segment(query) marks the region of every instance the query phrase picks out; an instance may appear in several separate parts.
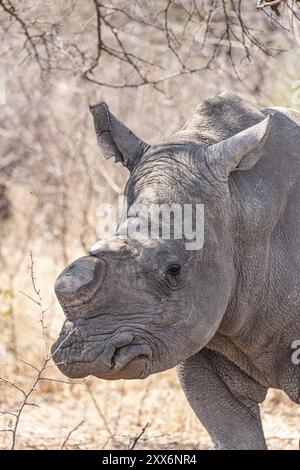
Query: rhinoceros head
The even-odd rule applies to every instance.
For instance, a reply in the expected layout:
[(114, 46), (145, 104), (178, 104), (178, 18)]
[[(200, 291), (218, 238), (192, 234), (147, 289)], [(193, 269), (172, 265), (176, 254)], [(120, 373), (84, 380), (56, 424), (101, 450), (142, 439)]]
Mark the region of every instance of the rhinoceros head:
[[(260, 112), (246, 107), (243, 101), (232, 95), (221, 95), (198, 108), (196, 114), (183, 129), (172, 137), (166, 144), (151, 146), (143, 142), (115, 118), (104, 103), (91, 107), (97, 136), (102, 152), (106, 158), (113, 157), (129, 169), (130, 175), (125, 192), (128, 209), (122, 216), (115, 237), (97, 243), (90, 249), (90, 255), (75, 261), (63, 271), (56, 281), (55, 291), (67, 317), (59, 337), (52, 349), (53, 358), (65, 375), (75, 378), (91, 375), (106, 379), (141, 378), (173, 367), (197, 352), (206, 345), (230, 314), (230, 301), (236, 285), (234, 232), (230, 185), (231, 174), (236, 170), (250, 170), (258, 162), (263, 150), (269, 122)], [(151, 234), (151, 219), (153, 208), (173, 208), (165, 223), (159, 215), (155, 238)], [(168, 236), (163, 236), (164, 223), (169, 230)]]

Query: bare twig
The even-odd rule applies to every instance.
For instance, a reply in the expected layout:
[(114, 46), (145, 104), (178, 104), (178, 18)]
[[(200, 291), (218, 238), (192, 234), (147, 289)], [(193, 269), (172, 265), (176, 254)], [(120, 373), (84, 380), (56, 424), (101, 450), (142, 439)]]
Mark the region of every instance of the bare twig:
[[(218, 40), (222, 39), (226, 43), (231, 64), (237, 77), (236, 66), (243, 58), (240, 51), (245, 50), (248, 60), (256, 49), (267, 55), (273, 54), (274, 50), (271, 44), (259, 35), (252, 26), (257, 12), (262, 11), (282, 29), (283, 25), (267, 12), (269, 8), (277, 14), (279, 5), (287, 5), (296, 21), (300, 21), (291, 0), (258, 1), (255, 9), (250, 1), (242, 0), (203, 0), (200, 5), (195, 1), (162, 0), (150, 8), (147, 2), (135, 2), (125, 1), (120, 5), (115, 5), (99, 0), (89, 0), (92, 14), (82, 28), (81, 21), (75, 22), (73, 17), (74, 11), (72, 7), (63, 14), (58, 12), (53, 4), (53, 15), (59, 20), (43, 22), (38, 21), (37, 13), (28, 7), (29, 12), (13, 0), (0, 0), (0, 6), (4, 14), (3, 28), (5, 37), (17, 30), (20, 45), (38, 65), (42, 73), (58, 70), (75, 74), (96, 85), (118, 89), (151, 86), (158, 91), (162, 91), (160, 84), (188, 74), (200, 74), (207, 64), (211, 67), (217, 67), (216, 52), (210, 45), (209, 38), (218, 43), (217, 50), (226, 57), (227, 51)], [(105, 71), (108, 58), (111, 70), (111, 64), (122, 65), (122, 72), (119, 77)], [(65, 27), (72, 29), (72, 35), (62, 43), (57, 33)], [(203, 39), (199, 48), (196, 44), (191, 45), (190, 41), (196, 28)], [(152, 47), (155, 51), (159, 46), (160, 54), (155, 54), (152, 61), (147, 60), (147, 50)], [(233, 39), (243, 46), (234, 58), (232, 53)], [(136, 39), (138, 34), (138, 46)]]
[(16, 413), (3, 412), (2, 414), (12, 414), (14, 418), (11, 429), (0, 431), (1, 432), (12, 432), (12, 439), (11, 450), (14, 450), (16, 446), (17, 436), (18, 429), (21, 416), (25, 407), (32, 406), (39, 407), (39, 405), (30, 401), (32, 395), (36, 390), (37, 386), (41, 381), (46, 380), (67, 383), (71, 383), (62, 380), (49, 378), (42, 376), (46, 368), (47, 368), (52, 357), (76, 329), (72, 330), (58, 347), (51, 356), (47, 351), (47, 346), (45, 336), (45, 331), (44, 314), (47, 309), (43, 308), (43, 303), (40, 291), (37, 287), (34, 269), (34, 262), (32, 253), (30, 251), (30, 274), (32, 285), (36, 298), (31, 298), (31, 296), (25, 295), (31, 300), (40, 307), (40, 321), (45, 352), (43, 361), (40, 367), (38, 367), (28, 362), (24, 361), (23, 362), (35, 370), (36, 374), (31, 384), (26, 391), (14, 383), (4, 378), (0, 378), (1, 381), (7, 385), (15, 389), (23, 395), (23, 399), (18, 408)]
[(110, 438), (114, 437), (113, 436), (113, 433), (109, 426), (104, 414), (101, 409), (97, 402), (97, 401), (94, 396), (93, 392), (89, 383), (85, 383), (86, 388), (88, 392), (96, 410), (98, 414), (103, 422), (105, 428), (108, 433)]
[(78, 430), (80, 426), (84, 423), (84, 420), (83, 420), (78, 424), (71, 430), (69, 432), (67, 435), (67, 436), (63, 442), (61, 446), (61, 450), (63, 450), (68, 442), (72, 434)]
[(134, 450), (134, 449), (136, 446), (138, 442), (145, 432), (148, 426), (149, 426), (149, 422), (147, 422), (145, 426), (144, 426), (139, 434), (135, 437), (131, 446), (130, 445), (130, 450)]
[(285, 2), (285, 0), (273, 0), (271, 1), (267, 1), (260, 3), (257, 4), (256, 7), (257, 10), (263, 10), (268, 7), (273, 7), (277, 6), (281, 3)]

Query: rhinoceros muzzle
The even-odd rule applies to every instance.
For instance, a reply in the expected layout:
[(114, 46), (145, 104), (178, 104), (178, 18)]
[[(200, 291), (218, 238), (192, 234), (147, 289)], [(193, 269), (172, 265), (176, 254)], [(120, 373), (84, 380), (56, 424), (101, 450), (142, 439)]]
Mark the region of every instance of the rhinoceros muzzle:
[(129, 333), (118, 334), (115, 338), (111, 338), (107, 343), (103, 350), (103, 344), (95, 344), (94, 351), (90, 350), (91, 345), (81, 344), (86, 351), (86, 355), (82, 355), (81, 346), (78, 346), (78, 353), (74, 352), (69, 356), (73, 346), (78, 340), (78, 333), (74, 327), (67, 320), (64, 327), (72, 333), (68, 338), (67, 331), (63, 331), (62, 336), (52, 346), (51, 350), (53, 359), (62, 373), (71, 378), (81, 378), (89, 375), (93, 375), (105, 379), (132, 379), (143, 378), (147, 375), (146, 370), (152, 355), (150, 348), (147, 344), (143, 344), (137, 341), (133, 334)]
[(55, 284), (55, 292), (67, 318), (63, 327), (59, 338), (52, 347), (53, 359), (64, 374), (72, 378), (84, 377), (88, 375), (94, 375), (100, 378), (112, 379), (127, 378), (142, 378), (146, 372), (147, 365), (152, 356), (149, 346), (134, 336), (133, 332), (123, 332), (116, 330), (115, 334), (110, 335), (105, 339), (101, 334), (92, 341), (88, 339), (89, 325), (89, 312), (97, 311), (98, 302), (105, 297), (101, 291), (106, 274), (107, 260), (94, 256), (85, 256), (71, 263), (60, 275)]

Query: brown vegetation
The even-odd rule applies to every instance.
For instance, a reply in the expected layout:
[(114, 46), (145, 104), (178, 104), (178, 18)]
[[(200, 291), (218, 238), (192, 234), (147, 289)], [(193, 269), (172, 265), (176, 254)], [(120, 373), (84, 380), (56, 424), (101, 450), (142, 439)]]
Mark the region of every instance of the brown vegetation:
[[(299, 75), (298, 54), (300, 9), (297, 1), (257, 2), (230, 0), (161, 0), (157, 2), (99, 1), (70, 1), (43, 2), (0, 0), (1, 76), (6, 94), (0, 97), (0, 342), (6, 349), (6, 355), (0, 350), (0, 448), (46, 449), (133, 448), (162, 449), (204, 449), (212, 447), (209, 437), (193, 414), (180, 388), (173, 370), (142, 381), (106, 382), (89, 378), (77, 384), (69, 383), (52, 365), (48, 348), (59, 329), (64, 317), (53, 295), (54, 280), (66, 264), (85, 253), (96, 238), (96, 227), (101, 221), (96, 211), (101, 202), (116, 204), (127, 177), (126, 170), (101, 159), (87, 105), (105, 99), (113, 111), (141, 137), (151, 143), (164, 141), (184, 124), (197, 104), (204, 99), (227, 89), (240, 93), (258, 106), (275, 104), (298, 107)], [(298, 449), (300, 410), (279, 392), (271, 391), (262, 408), (268, 444), (273, 448)]]

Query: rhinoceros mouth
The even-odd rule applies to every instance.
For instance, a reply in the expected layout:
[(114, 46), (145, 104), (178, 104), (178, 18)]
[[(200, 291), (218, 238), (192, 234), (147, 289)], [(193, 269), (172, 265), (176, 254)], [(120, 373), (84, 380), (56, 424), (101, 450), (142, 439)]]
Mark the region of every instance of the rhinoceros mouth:
[(78, 361), (68, 362), (57, 362), (56, 365), (64, 375), (72, 379), (81, 379), (90, 376), (94, 376), (100, 379), (108, 380), (131, 379), (143, 379), (150, 375), (148, 371), (149, 359), (144, 355), (142, 354), (138, 357), (136, 357), (131, 360), (121, 368), (117, 370), (112, 369), (104, 372), (98, 372), (99, 366), (96, 362)]
[(106, 350), (101, 344), (92, 346), (91, 343), (88, 348), (86, 343), (82, 337), (77, 336), (75, 343), (70, 342), (67, 344), (63, 344), (65, 340), (61, 341), (59, 340), (52, 345), (52, 357), (57, 366), (63, 374), (70, 378), (83, 378), (90, 375), (107, 380), (124, 379), (133, 379), (144, 378), (149, 375), (149, 371), (152, 354), (150, 349), (147, 344), (136, 343), (132, 342), (127, 345), (115, 348), (113, 354), (106, 354)]
[(142, 379), (146, 378), (149, 374), (147, 371), (148, 367), (148, 358), (143, 353), (139, 356), (134, 358), (124, 366), (120, 369), (115, 372), (111, 372), (99, 375), (95, 374), (97, 378), (108, 380), (129, 379)]

